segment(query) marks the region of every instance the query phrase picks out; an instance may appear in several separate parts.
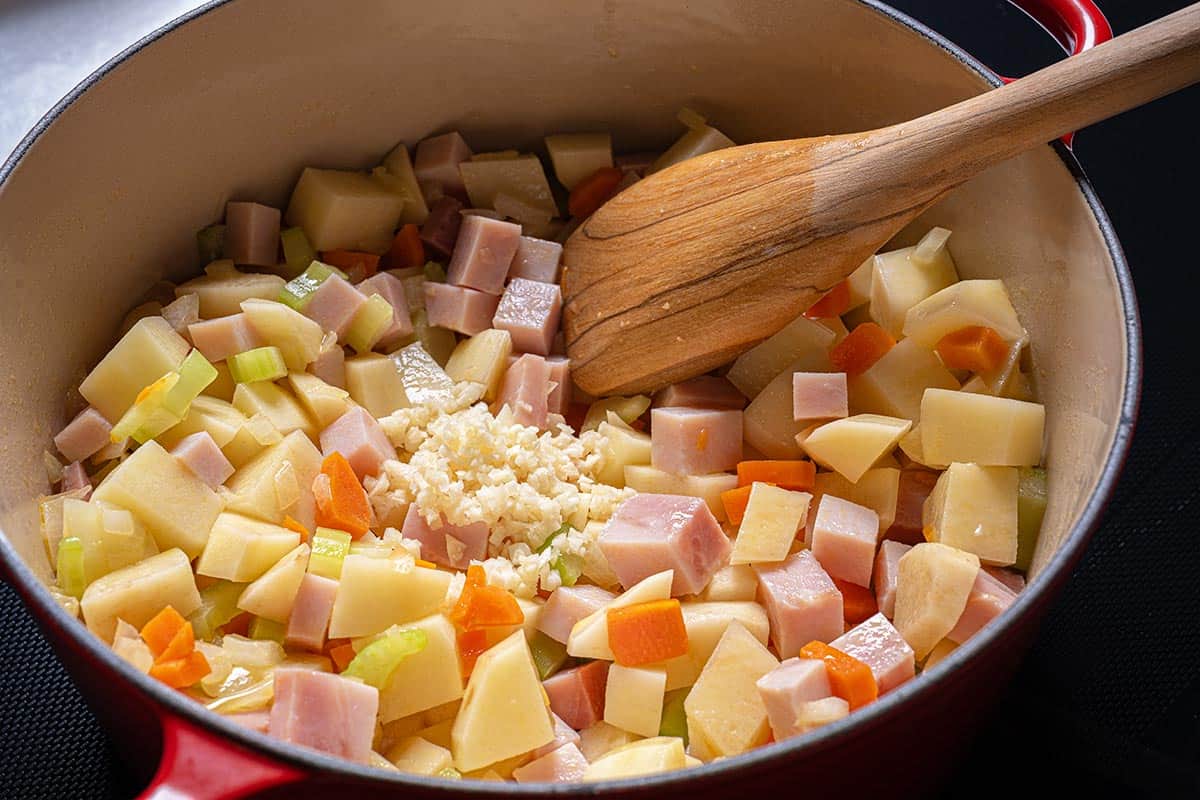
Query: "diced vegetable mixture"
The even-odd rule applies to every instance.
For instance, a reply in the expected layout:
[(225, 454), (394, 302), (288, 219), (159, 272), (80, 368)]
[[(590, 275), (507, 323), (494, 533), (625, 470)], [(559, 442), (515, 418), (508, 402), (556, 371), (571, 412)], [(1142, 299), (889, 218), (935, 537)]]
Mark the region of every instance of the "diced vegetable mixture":
[(562, 243), (585, 216), (648, 173), (733, 142), (692, 112), (684, 114), (688, 132), (662, 155), (614, 155), (606, 133), (547, 136), (547, 158), (514, 150), (477, 154), (456, 131), (395, 148), (373, 172), (304, 169), (284, 210), (248, 201), (228, 202), (224, 220), (198, 232), (204, 273), (134, 308), (117, 342), (78, 387), (86, 405), (55, 438), (46, 462), (59, 492), (40, 500), (41, 523), (61, 602), (135, 668), (240, 723), (283, 740), (382, 768), (460, 780), (595, 781), (685, 768), (804, 734), (839, 719), (913, 679), (1006, 610), (1023, 586), (1047, 498), (1042, 459), (1044, 416), (1022, 357), (1029, 340), (1001, 280), (959, 280), (950, 231), (934, 227), (916, 245), (877, 254), (777, 333), (721, 369), (645, 396), (593, 398), (574, 388), (560, 330)]

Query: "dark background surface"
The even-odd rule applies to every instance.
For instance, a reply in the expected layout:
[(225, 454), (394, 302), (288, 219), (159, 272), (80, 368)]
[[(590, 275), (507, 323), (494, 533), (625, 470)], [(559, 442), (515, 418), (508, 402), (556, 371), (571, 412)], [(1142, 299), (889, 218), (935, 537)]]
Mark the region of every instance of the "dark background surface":
[[(1076, 152), (1116, 227), (1135, 277), (1144, 328), (1145, 376), (1141, 416), (1130, 459), (1111, 509), (1017, 679), (945, 792), (946, 797), (989, 797), (1002, 792), (1044, 796), (1050, 788), (1071, 796), (1200, 797), (1200, 454), (1200, 362), (1196, 332), (1198, 211), (1200, 88), (1196, 87), (1085, 130), (1077, 139)], [(0, 798), (128, 798), (136, 793), (111, 755), (102, 733), (11, 590), (0, 584)], [(1021, 76), (1062, 56), (1061, 50), (1031, 20), (1002, 0), (893, 0), (892, 4), (946, 35), (1002, 74)], [(1182, 0), (1098, 0), (1118, 34), (1187, 5)]]

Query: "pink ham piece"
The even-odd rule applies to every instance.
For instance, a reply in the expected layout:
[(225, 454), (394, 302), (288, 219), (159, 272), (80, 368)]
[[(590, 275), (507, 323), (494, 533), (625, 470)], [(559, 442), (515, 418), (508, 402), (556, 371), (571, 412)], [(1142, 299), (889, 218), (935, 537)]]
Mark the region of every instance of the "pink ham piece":
[(431, 528), (414, 503), (409, 506), (402, 528), (403, 537), (421, 542), (421, 558), (447, 567), (466, 569), (472, 560), (483, 561), (486, 557), (489, 530), (486, 523), (480, 522), (464, 526), (450, 525), (441, 517), (442, 526)]
[(329, 384), (341, 388), (345, 389), (345, 352), (339, 344), (333, 341), (330, 347), (323, 347), (317, 359), (312, 362), (308, 367), (309, 372)]
[(323, 330), (335, 333), (339, 340), (343, 339), (354, 317), (367, 298), (352, 285), (337, 275), (330, 275), (310, 295), (303, 309), (304, 314), (318, 323)]
[(1020, 573), (1013, 570), (999, 567), (985, 566), (982, 568), (994, 578), (1015, 593), (1019, 593), (1024, 590), (1026, 583), (1025, 577)]
[(813, 421), (848, 417), (847, 385), (845, 373), (813, 373), (795, 372), (793, 376), (793, 400), (794, 420), (799, 421)]
[(268, 733), (271, 715), (269, 710), (259, 711), (242, 712), (225, 715), (227, 719), (249, 729), (257, 731), (261, 733)]
[(1010, 606), (1016, 600), (1016, 594), (1007, 586), (987, 572), (981, 569), (978, 573), (964, 609), (956, 625), (947, 635), (947, 639), (962, 644)]
[(748, 401), (725, 377), (704, 375), (671, 385), (659, 391), (654, 397), (654, 407), (680, 407), (742, 410)]
[(674, 570), (671, 595), (695, 594), (706, 586), (715, 572), (727, 564), (732, 546), (704, 500), (699, 498), (661, 494), (639, 494), (622, 503), (601, 533), (598, 541), (602, 552), (623, 587), (628, 588), (645, 578), (668, 569)]
[(873, 583), (878, 609), (889, 619), (894, 618), (896, 584), (897, 585), (899, 559), (913, 547), (894, 540), (885, 540), (881, 545), (876, 556), (873, 574)]
[(459, 164), (469, 159), (473, 154), (471, 149), (459, 133), (455, 131), (421, 140), (416, 146), (414, 162), (414, 174), (420, 182), (438, 182), (448, 194), (465, 195), (465, 187), (459, 171)]
[(559, 243), (522, 235), (517, 250), (509, 271), (509, 279), (519, 278), (553, 284), (557, 283), (563, 246)]
[(810, 551), (803, 550), (776, 564), (759, 564), (753, 565), (759, 584), (758, 598), (767, 610), (772, 640), (780, 657), (785, 659), (797, 656), (804, 645), (814, 640), (829, 642), (842, 634), (844, 627), (842, 594)]
[(866, 587), (870, 586), (878, 536), (878, 514), (873, 510), (847, 501), (832, 495), (822, 495), (814, 523), (811, 546), (813, 554), (830, 576)]
[(786, 660), (770, 672), (758, 679), (756, 685), (767, 712), (769, 723), (776, 742), (799, 734), (796, 723), (801, 706), (805, 703), (831, 696), (832, 692), (824, 662), (813, 659), (802, 659), (793, 657)]
[(902, 469), (900, 474), (895, 519), (884, 535), (885, 539), (912, 545), (925, 541), (923, 531), (923, 505), (936, 483), (939, 473), (923, 469)]
[(281, 213), (279, 209), (256, 203), (231, 201), (226, 204), (224, 255), (239, 265), (274, 266), (279, 262), (279, 241)]
[(81, 462), (75, 461), (63, 468), (63, 474), (59, 491), (63, 493), (86, 488), (87, 492), (80, 499), (87, 500), (90, 495), (92, 483)]
[(95, 408), (89, 406), (82, 411), (54, 437), (54, 445), (67, 461), (82, 461), (110, 444), (111, 423)]
[(660, 407), (651, 410), (651, 466), (666, 472), (681, 475), (709, 474), (735, 469), (742, 456), (743, 426), (743, 412), (736, 410), (719, 410), (677, 407)]
[(215, 489), (226, 481), (234, 472), (234, 468), (216, 444), (209, 433), (204, 430), (189, 435), (179, 441), (171, 451), (189, 470), (211, 488)]
[(500, 297), (473, 289), (429, 281), (423, 284), (424, 301), (429, 324), (472, 336), (491, 327), (493, 317)]
[(555, 674), (543, 682), (543, 687), (549, 699), (551, 711), (576, 731), (590, 727), (603, 719), (609, 662), (599, 660)]
[(505, 280), (519, 244), (521, 229), (519, 225), (473, 214), (464, 217), (456, 244), (447, 269), (447, 281), (451, 284), (475, 289), (489, 294), (501, 295)]
[(162, 308), (162, 315), (176, 332), (183, 336), (188, 336), (187, 329), (189, 325), (199, 321), (199, 296), (193, 293), (188, 293), (181, 296)]
[(375, 687), (329, 673), (300, 668), (279, 666), (274, 672), (274, 701), (271, 709), (268, 733), (276, 738), (361, 763), (369, 762), (376, 725), (379, 697)]
[(262, 346), (264, 342), (257, 332), (252, 326), (244, 312), (194, 323), (188, 326), (188, 333), (194, 346), (210, 362), (222, 361), (233, 355)]
[(873, 672), (880, 695), (913, 678), (915, 674), (915, 659), (913, 650), (886, 617), (881, 613), (877, 613), (833, 641), (830, 646), (868, 665)]
[(511, 410), (517, 423), (545, 430), (547, 426), (548, 402), (550, 391), (550, 367), (545, 359), (538, 355), (526, 354), (521, 356), (505, 371), (494, 408), (498, 410), (505, 405)]
[(357, 406), (350, 409), (321, 432), (320, 443), (323, 455), (327, 456), (333, 452), (339, 452), (346, 458), (361, 481), (367, 475), (377, 476), (384, 461), (397, 458), (396, 451), (376, 419), (362, 407)]
[(377, 348), (388, 349), (413, 333), (413, 328), (403, 283), (393, 275), (382, 272), (368, 278), (357, 285), (358, 290), (368, 298), (373, 294), (380, 294), (393, 308), (393, 320), (376, 344)]
[(554, 737), (550, 742), (534, 750), (531, 755), (536, 758), (546, 755), (565, 745), (579, 745), (580, 737), (578, 733), (555, 714), (551, 711), (551, 716), (553, 725)]
[(443, 261), (450, 258), (458, 237), (462, 221), (461, 211), (464, 205), (455, 197), (444, 195), (431, 204), (429, 215), (420, 230), (420, 238), (429, 250)]
[(521, 278), (514, 278), (506, 287), (497, 307), (492, 322), (492, 327), (510, 332), (514, 349), (519, 352), (546, 355), (550, 353), (553, 339), (559, 328), (562, 310), (562, 295), (559, 285)]
[(554, 783), (568, 783), (581, 781), (589, 764), (576, 744), (566, 744), (512, 771), (512, 777), (519, 783), (549, 782)]
[(338, 581), (308, 573), (306, 573), (301, 582), (286, 626), (285, 643), (290, 647), (298, 647), (318, 652), (323, 648), (326, 634), (338, 588)]
[(543, 607), (537, 623), (537, 629), (556, 641), (566, 644), (571, 630), (577, 622), (610, 602), (615, 598), (614, 594), (598, 586), (582, 584), (570, 587), (561, 586), (552, 592)]
[(573, 386), (570, 376), (570, 359), (560, 356), (549, 356), (546, 361), (550, 369), (550, 380), (554, 385), (550, 392), (547, 402), (548, 412), (565, 416), (571, 400)]

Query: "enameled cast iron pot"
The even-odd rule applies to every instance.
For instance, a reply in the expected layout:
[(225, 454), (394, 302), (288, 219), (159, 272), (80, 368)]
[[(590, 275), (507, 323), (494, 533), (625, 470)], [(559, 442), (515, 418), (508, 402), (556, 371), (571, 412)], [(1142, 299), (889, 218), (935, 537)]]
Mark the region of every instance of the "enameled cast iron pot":
[[(538, 787), (424, 779), (353, 765), (246, 731), (133, 670), (55, 605), (42, 585), (52, 576), (39, 538), (35, 498), (47, 490), (40, 455), (64, 420), (64, 397), (106, 349), (130, 303), (161, 277), (180, 278), (196, 271), (193, 231), (217, 218), (229, 197), (282, 205), (302, 166), (369, 167), (394, 144), (448, 129), (461, 129), (477, 150), (516, 145), (534, 150), (546, 132), (611, 129), (620, 151), (662, 147), (678, 133), (673, 114), (685, 103), (704, 112), (738, 143), (868, 129), (922, 114), (998, 85), (997, 75), (938, 35), (875, 0), (593, 0), (587, 3), (360, 0), (233, 0), (210, 4), (142, 40), (95, 73), (50, 111), (0, 169), (0, 338), (4, 473), (0, 486), (0, 567), (40, 624), (127, 762), (153, 784), (147, 794), (157, 798), (231, 798), (257, 791), (293, 797), (357, 790), (408, 797), (587, 794), (725, 796), (797, 786), (851, 796), (921, 792), (941, 777), (1016, 666), (1039, 620), (1080, 555), (1112, 491), (1131, 436), (1139, 389), (1139, 325), (1130, 276), (1106, 215), (1068, 148), (1058, 141), (990, 170), (954, 192), (897, 239), (904, 245), (932, 223), (953, 229), (952, 249), (964, 278), (1002, 277), (1031, 335), (1035, 381), (1048, 412), (1049, 506), (1028, 589), (1007, 613), (934, 669), (846, 719), (800, 739), (683, 773), (603, 785)], [(1021, 0), (1019, 4), (1076, 51), (1112, 35), (1090, 0)]]

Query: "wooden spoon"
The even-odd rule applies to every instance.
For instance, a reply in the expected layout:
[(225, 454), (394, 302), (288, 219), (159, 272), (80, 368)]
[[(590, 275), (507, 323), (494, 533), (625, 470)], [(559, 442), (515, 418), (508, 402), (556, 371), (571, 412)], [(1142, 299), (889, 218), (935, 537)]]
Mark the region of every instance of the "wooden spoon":
[(951, 189), (985, 168), (1066, 133), (1200, 81), (1200, 2), (1021, 79), (917, 119), (868, 132), (744, 145), (709, 153), (658, 172), (626, 189), (593, 214), (569, 239), (564, 251), (565, 335), (574, 381), (594, 395), (644, 393), (717, 367), (783, 327)]

